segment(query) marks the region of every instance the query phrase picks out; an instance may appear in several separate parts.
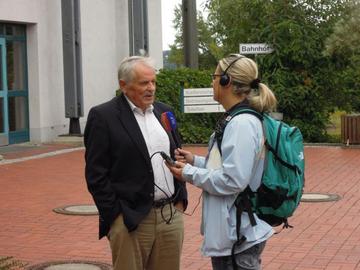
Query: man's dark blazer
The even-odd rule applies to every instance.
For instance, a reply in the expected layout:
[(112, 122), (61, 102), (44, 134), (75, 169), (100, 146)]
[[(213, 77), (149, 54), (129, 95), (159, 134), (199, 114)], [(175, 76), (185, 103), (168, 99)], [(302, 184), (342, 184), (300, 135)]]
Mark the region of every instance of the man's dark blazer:
[[(124, 95), (122, 94), (107, 102), (92, 108), (89, 113), (84, 133), (85, 153), (85, 175), (88, 189), (92, 196), (99, 212), (99, 238), (107, 235), (111, 225), (119, 214), (123, 214), (124, 222), (129, 231), (135, 230), (144, 217), (148, 214), (152, 206), (154, 198), (154, 176), (150, 158), (145, 141), (135, 117)], [(185, 184), (174, 179), (175, 191), (176, 196), (174, 202), (183, 201), (185, 208), (187, 204), (187, 193)], [(169, 106), (159, 102), (154, 102), (154, 114), (160, 122), (161, 113), (171, 110)], [(171, 134), (168, 133), (170, 141), (170, 152), (173, 157), (176, 144)], [(176, 131), (174, 136), (179, 136)]]

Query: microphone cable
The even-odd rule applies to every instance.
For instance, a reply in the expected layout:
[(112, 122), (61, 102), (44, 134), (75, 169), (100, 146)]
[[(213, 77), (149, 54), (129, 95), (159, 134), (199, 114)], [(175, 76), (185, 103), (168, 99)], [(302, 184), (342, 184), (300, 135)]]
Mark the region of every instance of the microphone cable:
[[(188, 216), (192, 216), (199, 205), (202, 197), (203, 192), (202, 194), (202, 191), (199, 197), (198, 196), (198, 201), (195, 206), (191, 212), (192, 213), (188, 213), (184, 211), (177, 209), (175, 209), (175, 211), (179, 211), (180, 213)], [(181, 188), (183, 188), (182, 186)]]
[[(166, 224), (170, 224), (172, 220), (176, 210), (173, 209), (173, 207), (172, 203), (173, 203), (175, 198), (178, 196), (179, 192), (179, 189), (175, 195), (172, 195), (173, 198), (172, 198), (161, 188), (155, 183), (155, 180), (154, 183), (155, 187), (159, 189), (166, 197), (167, 203), (161, 206), (161, 216), (163, 220)], [(170, 210), (170, 214), (169, 218), (166, 218), (163, 212), (164, 211), (164, 207), (168, 204), (169, 204)], [(167, 181), (165, 172), (164, 167), (162, 167), (165, 178), (165, 182), (169, 192), (170, 192), (170, 189)], [(162, 152), (160, 151), (155, 151), (150, 157), (150, 161), (154, 156), (155, 154), (159, 154)]]
[[(171, 214), (169, 219), (166, 219), (163, 214), (163, 209), (166, 204), (163, 206), (161, 208), (161, 213), (162, 219), (167, 223), (165, 224), (170, 224), (174, 214), (176, 213), (176, 211), (180, 212), (180, 213), (188, 216), (192, 216), (199, 205), (201, 201), (202, 195), (202, 193), (201, 193), (195, 206), (191, 212), (192, 213), (188, 213), (175, 207), (174, 213), (173, 214), (172, 204), (176, 199), (179, 195), (181, 189), (184, 189), (184, 186), (180, 185), (179, 188), (176, 193), (172, 197), (174, 198), (170, 198), (167, 193), (154, 182), (154, 185), (162, 192), (163, 192), (169, 202), (167, 204), (169, 204), (170, 208)], [(160, 154), (161, 151), (156, 151), (158, 152), (155, 152), (151, 155), (150, 159), (152, 159), (155, 154)], [(165, 181), (169, 191), (170, 191), (166, 177), (165, 177)], [(162, 172), (164, 172), (164, 176), (165, 175), (165, 171)], [(164, 166), (163, 169), (164, 170)]]

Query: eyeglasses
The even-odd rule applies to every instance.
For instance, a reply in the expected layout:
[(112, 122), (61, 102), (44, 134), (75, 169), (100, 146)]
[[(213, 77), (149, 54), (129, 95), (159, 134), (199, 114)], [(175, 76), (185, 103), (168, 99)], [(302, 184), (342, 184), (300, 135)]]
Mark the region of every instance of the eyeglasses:
[(224, 74), (212, 74), (211, 77), (212, 75), (212, 80), (215, 80), (217, 76), (221, 76)]

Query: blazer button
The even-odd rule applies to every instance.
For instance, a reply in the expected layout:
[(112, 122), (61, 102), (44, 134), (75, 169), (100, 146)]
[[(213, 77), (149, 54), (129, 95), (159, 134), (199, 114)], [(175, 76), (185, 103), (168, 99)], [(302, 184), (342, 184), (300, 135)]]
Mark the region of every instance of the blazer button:
[(150, 197), (154, 197), (154, 193), (150, 193)]
[(149, 173), (151, 173), (152, 175), (153, 171), (152, 168), (151, 170), (150, 168)]

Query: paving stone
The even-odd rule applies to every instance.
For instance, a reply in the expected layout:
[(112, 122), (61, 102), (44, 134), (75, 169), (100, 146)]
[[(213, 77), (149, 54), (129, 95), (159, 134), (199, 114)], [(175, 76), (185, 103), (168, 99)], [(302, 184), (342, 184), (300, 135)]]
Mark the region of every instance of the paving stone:
[[(71, 152), (9, 164), (0, 164), (0, 225), (0, 256), (12, 256), (16, 259), (32, 265), (54, 260), (71, 260), (98, 261), (111, 264), (111, 251), (106, 237), (98, 241), (98, 216), (59, 215), (51, 211), (57, 207), (67, 205), (92, 205), (93, 201), (87, 189), (84, 174), (84, 149)], [(279, 232), (268, 241), (263, 255), (263, 270), (280, 269), (293, 270), (326, 269), (330, 266), (340, 269), (354, 269), (360, 265), (360, 211), (360, 149), (321, 146), (321, 147), (305, 147), (306, 171), (305, 193), (334, 194), (341, 196), (341, 200), (315, 203), (302, 203), (288, 222), (295, 227), (291, 229), (274, 228)], [(182, 255), (182, 270), (211, 270), (210, 259), (202, 256), (200, 252), (202, 237), (199, 232), (201, 216), (201, 203), (197, 206), (201, 193), (199, 189), (188, 184), (189, 204), (187, 212), (190, 216), (184, 216), (185, 228), (185, 237)], [(184, 147), (196, 153), (206, 154), (206, 147)], [(352, 263), (346, 262), (350, 258)]]

